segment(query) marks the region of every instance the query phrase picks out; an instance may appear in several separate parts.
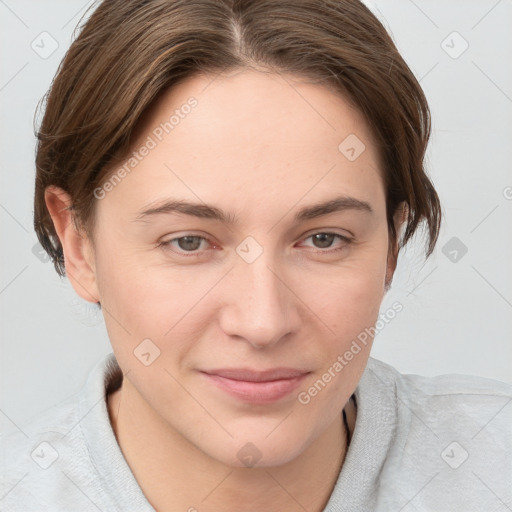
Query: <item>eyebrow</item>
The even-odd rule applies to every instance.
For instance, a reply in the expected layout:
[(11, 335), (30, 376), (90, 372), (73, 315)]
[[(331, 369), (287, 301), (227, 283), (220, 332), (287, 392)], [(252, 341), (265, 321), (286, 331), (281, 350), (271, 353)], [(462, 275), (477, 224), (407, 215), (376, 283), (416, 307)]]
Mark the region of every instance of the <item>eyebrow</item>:
[[(214, 206), (202, 203), (198, 203), (182, 200), (169, 199), (159, 203), (154, 203), (145, 207), (139, 212), (134, 221), (140, 221), (145, 222), (148, 217), (165, 214), (172, 214), (177, 213), (207, 219), (216, 220), (229, 225), (234, 225), (238, 223), (237, 217)], [(312, 219), (334, 213), (349, 210), (359, 211), (373, 215), (374, 211), (369, 203), (350, 196), (342, 195), (320, 203), (304, 207), (297, 212), (294, 217), (295, 223)]]

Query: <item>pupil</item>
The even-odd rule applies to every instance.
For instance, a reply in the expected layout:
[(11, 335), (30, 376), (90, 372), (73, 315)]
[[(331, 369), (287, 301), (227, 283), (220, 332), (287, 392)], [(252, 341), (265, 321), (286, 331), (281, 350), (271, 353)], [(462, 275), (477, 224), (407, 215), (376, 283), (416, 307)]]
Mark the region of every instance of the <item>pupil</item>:
[(335, 234), (321, 233), (319, 234), (314, 235), (314, 240), (321, 243), (319, 247), (323, 248), (330, 247), (332, 243)]
[(181, 237), (179, 240), (179, 245), (181, 249), (186, 250), (197, 250), (200, 245), (200, 242), (199, 237), (195, 236), (184, 236), (186, 237)]

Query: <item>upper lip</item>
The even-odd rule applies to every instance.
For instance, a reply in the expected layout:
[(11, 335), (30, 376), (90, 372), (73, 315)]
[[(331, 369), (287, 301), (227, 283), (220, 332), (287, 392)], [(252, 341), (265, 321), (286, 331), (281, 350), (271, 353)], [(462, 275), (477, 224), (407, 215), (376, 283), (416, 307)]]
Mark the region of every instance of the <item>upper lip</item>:
[(253, 382), (265, 382), (278, 380), (291, 379), (310, 373), (308, 371), (297, 369), (280, 367), (282, 368), (276, 368), (264, 370), (257, 370), (242, 368), (228, 368), (203, 371), (204, 373), (234, 380)]

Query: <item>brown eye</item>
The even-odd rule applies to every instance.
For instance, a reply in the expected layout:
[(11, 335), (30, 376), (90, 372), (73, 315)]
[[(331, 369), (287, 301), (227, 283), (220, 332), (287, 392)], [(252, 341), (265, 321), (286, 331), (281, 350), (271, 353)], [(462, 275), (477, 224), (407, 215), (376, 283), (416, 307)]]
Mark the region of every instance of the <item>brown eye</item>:
[(214, 244), (204, 237), (196, 235), (188, 235), (179, 237), (162, 241), (158, 246), (182, 256), (201, 256), (206, 247), (202, 247), (204, 241), (208, 247), (208, 243), (213, 246)]
[[(305, 240), (311, 239), (313, 244), (313, 248), (320, 249), (327, 249), (325, 250), (320, 250), (315, 252), (321, 252), (330, 253), (340, 250), (344, 249), (347, 245), (351, 243), (351, 239), (347, 237), (335, 233), (325, 232), (320, 232), (309, 236)], [(332, 248), (334, 243), (337, 238), (342, 242), (333, 248)]]
[(329, 248), (332, 244), (334, 240), (335, 236), (334, 234), (330, 233), (319, 233), (312, 236), (312, 239), (318, 248)]
[(175, 239), (178, 243), (179, 248), (188, 251), (193, 251), (198, 250), (201, 244), (202, 237), (194, 236), (186, 236)]

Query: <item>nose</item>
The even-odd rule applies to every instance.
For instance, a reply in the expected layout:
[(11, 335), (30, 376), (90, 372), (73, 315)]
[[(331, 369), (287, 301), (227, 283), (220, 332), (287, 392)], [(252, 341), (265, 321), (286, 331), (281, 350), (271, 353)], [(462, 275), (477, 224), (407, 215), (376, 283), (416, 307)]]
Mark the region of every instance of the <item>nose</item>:
[(264, 252), (257, 260), (251, 263), (240, 260), (235, 263), (235, 267), (230, 273), (230, 277), (223, 292), (227, 296), (220, 314), (220, 326), (227, 335), (239, 337), (256, 348), (263, 348), (275, 345), (286, 336), (297, 332), (300, 322), (300, 315), (297, 308), (299, 302), (286, 278), (282, 270), (277, 270), (274, 260)]

